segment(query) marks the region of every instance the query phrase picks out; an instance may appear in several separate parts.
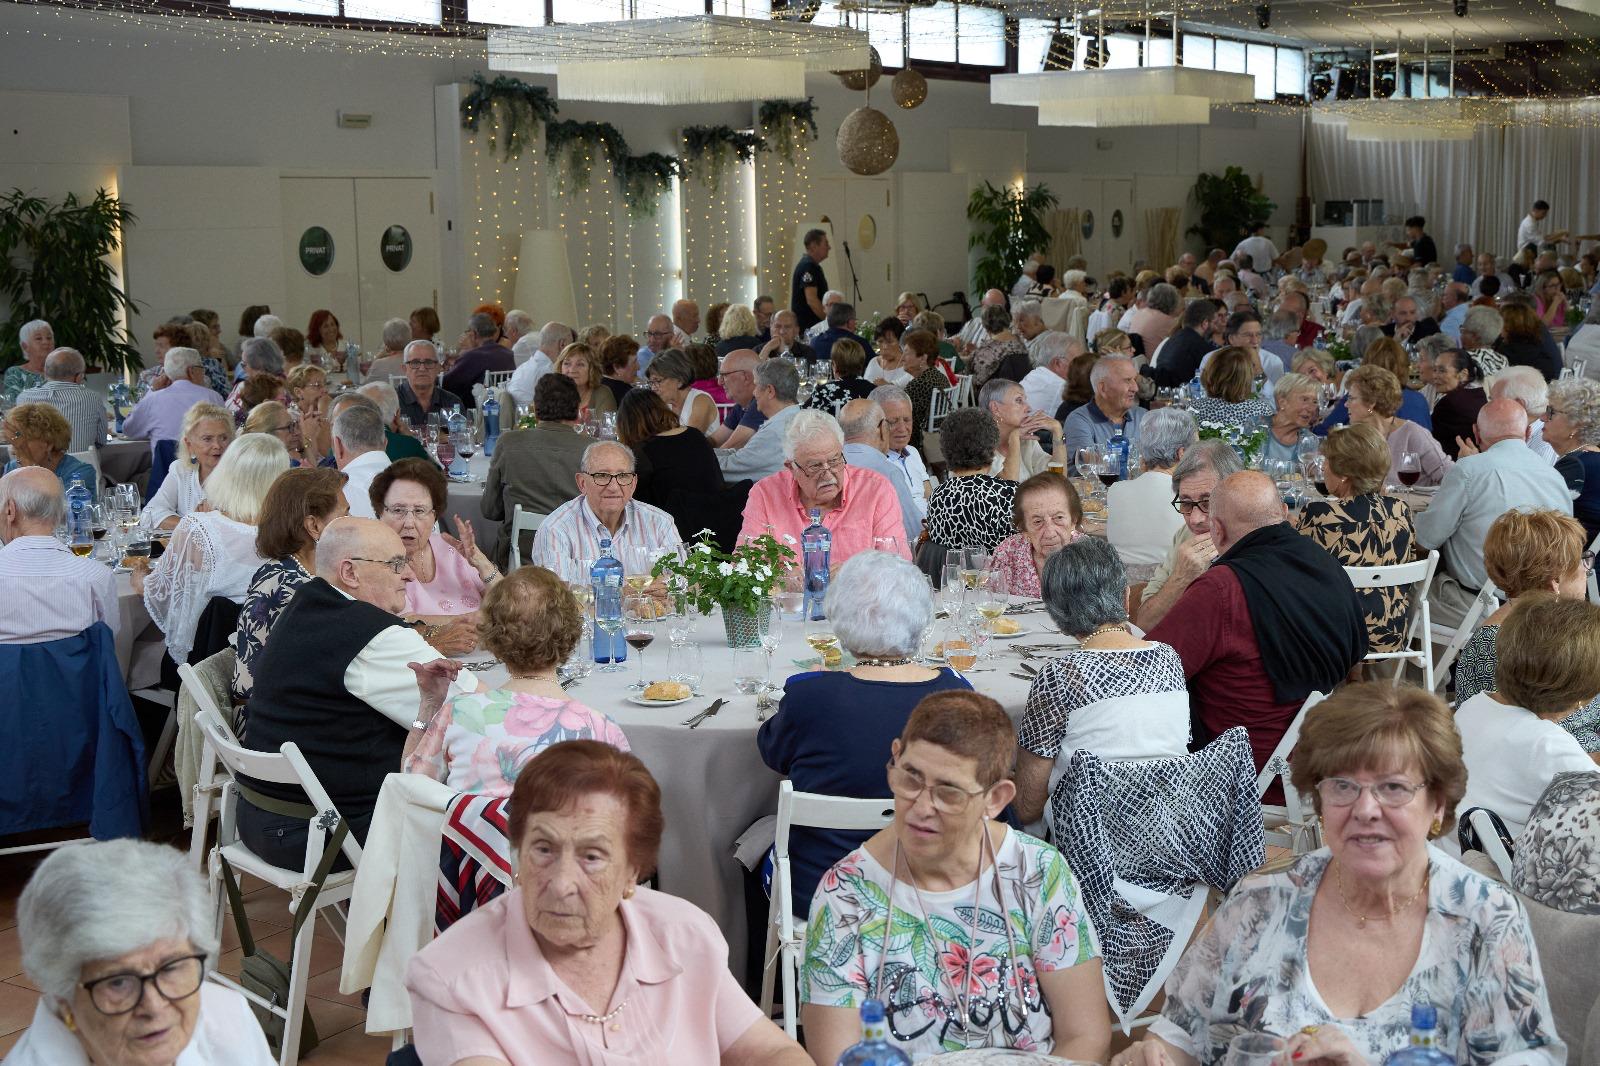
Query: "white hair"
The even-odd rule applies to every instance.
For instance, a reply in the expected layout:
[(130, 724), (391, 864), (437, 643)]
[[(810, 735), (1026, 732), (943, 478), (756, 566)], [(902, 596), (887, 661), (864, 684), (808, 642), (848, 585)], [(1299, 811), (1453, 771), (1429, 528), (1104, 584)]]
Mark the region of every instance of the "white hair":
[(841, 410), (839, 421), (840, 428), (846, 440), (854, 438), (865, 438), (875, 434), (884, 421), (885, 415), (881, 405), (869, 399), (857, 407), (853, 415), (847, 417), (844, 412), (851, 406), (847, 404)]
[(47, 320), (37, 319), (26, 323), (19, 329), (19, 341), (25, 347), (37, 333), (43, 330), (50, 330), (53, 334), (53, 328)]
[(68, 347), (58, 347), (48, 354), (44, 366), (44, 374), (47, 379), (58, 381), (65, 381), (85, 372), (86, 364), (82, 355), (75, 349)]
[(1062, 278), (1062, 284), (1064, 289), (1075, 289), (1076, 287), (1087, 283), (1087, 271), (1074, 269), (1066, 271)]
[(846, 561), (828, 587), (823, 610), (843, 648), (856, 656), (902, 657), (915, 655), (932, 620), (933, 602), (931, 587), (916, 566), (897, 555), (875, 550), (859, 552)]
[(356, 392), (370, 399), (378, 405), (382, 417), (386, 426), (393, 423), (399, 412), (399, 400), (396, 388), (387, 381), (373, 381), (361, 386)]
[(507, 329), (515, 330), (520, 337), (529, 333), (534, 329), (534, 323), (531, 315), (524, 311), (518, 310), (512, 310), (505, 316), (505, 325)]
[(406, 344), (402, 352), (402, 361), (408, 360), (410, 351), (415, 348), (426, 348), (429, 356), (436, 359), (438, 358), (438, 350), (436, 345), (431, 341), (424, 339), (413, 340)]
[(392, 318), (384, 323), (381, 333), (381, 338), (385, 349), (394, 350), (403, 347), (411, 337), (410, 325), (406, 319)]
[(824, 412), (810, 409), (801, 409), (793, 416), (785, 428), (783, 447), (784, 460), (793, 460), (798, 446), (815, 437), (826, 436), (834, 440), (842, 450), (846, 438), (837, 420), (831, 415)]
[(1026, 316), (1033, 318), (1042, 319), (1042, 305), (1038, 299), (1029, 298), (1019, 301), (1013, 309), (1012, 314), (1014, 320), (1021, 317)]
[(1509, 367), (1495, 375), (1486, 386), (1491, 396), (1495, 387), (1503, 385), (1502, 397), (1518, 401), (1528, 412), (1530, 421), (1541, 418), (1549, 405), (1549, 393), (1548, 384), (1538, 370), (1530, 366), (1520, 365)]
[(211, 506), (235, 521), (249, 525), (256, 524), (268, 490), (280, 474), (290, 468), (290, 460), (285, 444), (274, 435), (265, 433), (245, 433), (230, 443), (204, 486), (204, 495)]
[(163, 358), (163, 372), (166, 377), (174, 381), (184, 378), (190, 368), (202, 366), (202, 359), (199, 352), (192, 347), (169, 347)]
[(1133, 362), (1130, 357), (1119, 355), (1107, 355), (1098, 359), (1090, 372), (1090, 378), (1091, 388), (1096, 388), (1111, 371), (1113, 363), (1125, 363), (1132, 366)]
[(549, 356), (557, 353), (568, 344), (573, 343), (575, 336), (574, 331), (569, 327), (561, 323), (552, 321), (544, 325), (539, 332), (538, 348)]
[(627, 459), (630, 471), (636, 470), (636, 459), (632, 450), (627, 446), (617, 441), (598, 441), (586, 447), (581, 459), (580, 470), (587, 473), (590, 467), (591, 458), (608, 449), (617, 451)]
[(347, 451), (357, 454), (385, 450), (387, 442), (381, 411), (375, 401), (358, 395), (361, 402), (352, 404), (339, 412), (333, 419), (332, 430), (333, 438), (343, 444)]
[(253, 328), (253, 336), (257, 338), (269, 338), (273, 331), (280, 328), (284, 328), (285, 324), (280, 317), (270, 314), (264, 314), (257, 319)]
[[(21, 517), (56, 526), (63, 521), (66, 515), (64, 490), (58, 478), (36, 478), (24, 472), (31, 468), (20, 467), (0, 477), (0, 509), (9, 501), (15, 503)], [(37, 479), (41, 485), (29, 484)]]
[(266, 337), (257, 335), (244, 341), (241, 347), (241, 359), (247, 368), (258, 372), (281, 376), (285, 369), (285, 362), (281, 351), (275, 343)]
[(1180, 453), (1195, 443), (1198, 437), (1195, 419), (1187, 410), (1169, 406), (1149, 412), (1140, 425), (1139, 438), (1140, 451), (1147, 466), (1162, 468), (1175, 466), (1180, 458)]
[(845, 300), (845, 294), (838, 290), (829, 289), (825, 292), (822, 298), (822, 303), (825, 308), (831, 304)]
[(1076, 345), (1081, 347), (1081, 342), (1071, 335), (1060, 331), (1046, 331), (1034, 339), (1031, 362), (1034, 367), (1046, 367), (1056, 358), (1075, 358), (1077, 353), (1073, 353), (1072, 348)]

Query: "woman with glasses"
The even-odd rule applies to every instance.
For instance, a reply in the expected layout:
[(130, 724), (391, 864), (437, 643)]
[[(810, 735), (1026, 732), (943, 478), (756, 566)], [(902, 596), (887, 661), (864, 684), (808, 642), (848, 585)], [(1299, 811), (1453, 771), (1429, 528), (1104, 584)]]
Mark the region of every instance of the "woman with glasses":
[(405, 584), (406, 615), (430, 624), (450, 623), (478, 611), (486, 588), (501, 577), (500, 571), (476, 544), (472, 524), (456, 515), (457, 537), (435, 529), (448, 504), (447, 483), (440, 467), (426, 459), (404, 459), (392, 464), (376, 474), (369, 489), (372, 506), (379, 519), (401, 537), (414, 578)]
[[(301, 435), (309, 455), (319, 457), (331, 454), (331, 423), (327, 413), (330, 403), (326, 372), (320, 367), (305, 365), (291, 369), (286, 378), (286, 388), (292, 400), (292, 409), (298, 411)], [(387, 378), (379, 378), (380, 381), (387, 382)]]
[(1236, 1060), (1229, 1043), (1244, 1035), (1277, 1036), (1272, 1061), (1365, 1066), (1409, 1046), (1412, 1006), (1430, 1003), (1438, 1012), (1438, 1048), (1459, 1063), (1511, 1062), (1552, 1066), (1565, 1061), (1565, 1046), (1556, 1031), (1527, 917), (1511, 889), (1474, 872), (1429, 843), (1450, 831), (1469, 779), (1460, 736), (1448, 708), (1430, 693), (1384, 681), (1347, 686), (1307, 713), (1293, 759), (1293, 786), (1313, 799), (1327, 847), (1300, 857), (1284, 871), (1249, 877), (1239, 883), (1182, 957), (1165, 986), (1165, 1003), (1147, 1038), (1112, 1057), (1110, 1066), (1189, 1066)]
[(1600, 533), (1600, 384), (1588, 379), (1551, 382), (1549, 389), (1549, 404), (1543, 427), (1543, 440), (1559, 455), (1555, 467), (1575, 494), (1573, 504), (1574, 514), (1584, 526), (1588, 542), (1592, 543)]
[(661, 353), (650, 361), (646, 371), (647, 384), (672, 410), (681, 424), (707, 435), (716, 426), (718, 417), (716, 403), (710, 394), (692, 386), (697, 377), (689, 357), (681, 350), (673, 348)]
[(800, 988), (807, 1047), (816, 1063), (831, 1063), (860, 1036), (859, 1009), (865, 999), (880, 999), (886, 1005), (888, 1040), (915, 1059), (971, 1048), (1015, 1048), (1082, 1062), (1103, 1062), (1110, 1047), (1110, 1025), (1099, 955), (1074, 877), (1056, 849), (995, 819), (1016, 794), (1009, 773), (1017, 750), (1013, 724), (996, 701), (972, 691), (946, 691), (923, 698), (890, 748), (886, 785), (894, 797), (894, 821), (825, 872), (810, 906), (806, 955)]
[(3, 1060), (7, 1066), (273, 1066), (275, 1061), (247, 1000), (233, 989), (203, 979), (216, 962), (219, 946), (213, 931), (213, 909), (203, 880), (178, 850), (153, 843), (122, 839), (62, 848), (51, 853), (31, 875), (16, 907), (22, 971), (40, 992), (30, 1025)]
[(284, 405), (276, 401), (268, 401), (251, 408), (242, 428), (244, 434), (259, 433), (273, 436), (283, 443), (290, 457), (292, 467), (297, 468), (315, 464), (315, 459), (308, 459), (299, 421)]

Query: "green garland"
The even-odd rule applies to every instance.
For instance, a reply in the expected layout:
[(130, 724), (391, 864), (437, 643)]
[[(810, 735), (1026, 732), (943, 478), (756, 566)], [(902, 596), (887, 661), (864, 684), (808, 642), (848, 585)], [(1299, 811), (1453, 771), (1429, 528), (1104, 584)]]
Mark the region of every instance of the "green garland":
[(798, 148), (816, 140), (819, 134), (815, 119), (816, 109), (814, 98), (809, 97), (803, 101), (770, 100), (761, 102), (758, 114), (758, 125), (769, 141), (768, 151), (775, 151), (790, 166), (796, 165)]
[(672, 180), (683, 176), (683, 165), (677, 157), (658, 153), (649, 153), (639, 156), (627, 155), (613, 160), (613, 172), (619, 186), (620, 195), (632, 215), (638, 217), (654, 215), (661, 194), (670, 188)]
[(460, 109), (462, 127), (477, 134), (483, 117), (493, 115), (497, 108), (504, 139), (499, 142), (491, 132), (489, 142), (490, 151), (499, 151), (503, 162), (519, 157), (537, 132), (540, 123), (549, 124), (559, 109), (546, 88), (529, 85), (519, 79), (502, 75), (489, 82), (480, 74), (473, 74), (472, 91), (461, 100)]
[(576, 190), (585, 190), (590, 184), (593, 163), (603, 151), (614, 169), (617, 160), (628, 156), (628, 145), (621, 132), (609, 123), (564, 121), (548, 124), (546, 128), (546, 152), (547, 160), (558, 165), (562, 174)]
[(725, 125), (685, 127), (683, 131), (684, 155), (682, 160), (685, 173), (697, 177), (707, 189), (715, 189), (735, 162), (750, 162), (756, 152), (768, 150), (768, 142), (759, 135), (735, 130)]

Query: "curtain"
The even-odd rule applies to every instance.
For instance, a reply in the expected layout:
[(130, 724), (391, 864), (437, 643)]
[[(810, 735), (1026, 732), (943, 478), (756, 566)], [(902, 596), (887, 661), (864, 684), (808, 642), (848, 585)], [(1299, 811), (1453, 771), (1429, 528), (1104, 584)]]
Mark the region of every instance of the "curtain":
[(1050, 237), (1050, 245), (1048, 251), (1049, 261), (1058, 266), (1074, 256), (1081, 254), (1082, 241), (1080, 209), (1075, 208), (1050, 210), (1045, 216), (1045, 224)]
[(1174, 207), (1148, 209), (1144, 211), (1146, 242), (1146, 254), (1148, 262), (1157, 264), (1177, 262), (1178, 233), (1181, 209)]

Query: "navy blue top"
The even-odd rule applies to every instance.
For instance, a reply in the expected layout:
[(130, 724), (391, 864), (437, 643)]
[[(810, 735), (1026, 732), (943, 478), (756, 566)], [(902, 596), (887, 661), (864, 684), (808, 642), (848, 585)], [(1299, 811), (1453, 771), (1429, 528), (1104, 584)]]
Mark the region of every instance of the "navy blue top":
[(1587, 541), (1591, 544), (1600, 532), (1600, 453), (1590, 452), (1572, 452), (1560, 457), (1554, 468), (1563, 476), (1569, 489), (1579, 493), (1573, 501), (1573, 514), (1585, 528)]
[[(971, 689), (970, 683), (947, 668), (939, 668), (937, 677), (926, 682), (890, 682), (859, 679), (844, 671), (812, 672), (788, 678), (778, 712), (760, 727), (757, 744), (765, 764), (790, 778), (796, 790), (843, 797), (880, 798), (889, 796), (885, 768), (890, 758), (892, 741), (900, 736), (913, 709), (923, 698), (937, 691)], [(816, 886), (827, 869), (865, 842), (871, 832), (824, 830), (795, 827), (790, 835), (794, 915), (805, 921)]]
[[(1402, 399), (1396, 414), (1401, 419), (1411, 421), (1432, 432), (1432, 417), (1426, 399), (1421, 392), (1408, 388), (1402, 388)], [(1320, 436), (1325, 436), (1333, 426), (1349, 424), (1345, 396), (1340, 396), (1336, 401), (1325, 420), (1313, 429)]]

